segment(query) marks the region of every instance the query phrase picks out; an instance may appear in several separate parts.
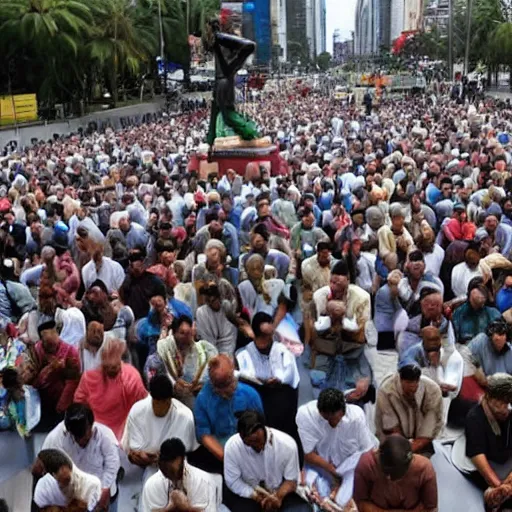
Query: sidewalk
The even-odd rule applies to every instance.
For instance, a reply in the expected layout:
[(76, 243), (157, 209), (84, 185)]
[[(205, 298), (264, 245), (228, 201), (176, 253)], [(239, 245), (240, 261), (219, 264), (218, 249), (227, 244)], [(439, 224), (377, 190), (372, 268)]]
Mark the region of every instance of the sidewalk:
[(486, 96), (491, 97), (496, 99), (505, 100), (509, 99), (512, 100), (512, 91), (508, 90), (504, 87), (500, 87), (499, 89), (495, 88), (491, 88), (486, 91)]

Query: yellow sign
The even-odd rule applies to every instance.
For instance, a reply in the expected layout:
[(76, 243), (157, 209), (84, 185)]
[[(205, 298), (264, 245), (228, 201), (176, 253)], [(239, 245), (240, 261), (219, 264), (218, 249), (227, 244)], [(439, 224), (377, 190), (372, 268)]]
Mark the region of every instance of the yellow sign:
[(22, 94), (24, 95), (4, 96), (0, 96), (0, 124), (4, 125), (19, 122), (35, 121), (38, 119), (37, 112), (37, 99), (36, 94)]

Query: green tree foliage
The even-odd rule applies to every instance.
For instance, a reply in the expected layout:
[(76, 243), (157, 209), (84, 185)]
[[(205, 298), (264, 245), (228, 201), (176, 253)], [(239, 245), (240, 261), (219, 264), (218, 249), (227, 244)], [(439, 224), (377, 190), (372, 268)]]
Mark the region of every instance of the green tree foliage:
[(317, 56), (317, 64), (321, 71), (327, 71), (329, 68), (331, 63), (332, 57), (330, 53), (328, 52), (324, 52)]
[(190, 64), (189, 33), (200, 35), (207, 20), (218, 12), (221, 0), (103, 0), (0, 0), (0, 93), (36, 92), (41, 106), (51, 109), (58, 102), (76, 104), (81, 101), (90, 102), (97, 91), (108, 90), (115, 104), (118, 99), (119, 91), (126, 83), (156, 71), (156, 57), (160, 55), (162, 28), (164, 53), (167, 60), (180, 64), (188, 71)]

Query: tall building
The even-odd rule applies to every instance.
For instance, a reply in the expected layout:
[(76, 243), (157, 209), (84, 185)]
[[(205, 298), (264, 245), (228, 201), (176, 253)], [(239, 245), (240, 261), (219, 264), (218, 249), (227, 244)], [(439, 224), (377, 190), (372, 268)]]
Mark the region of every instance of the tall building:
[(355, 26), (355, 46), (354, 50), (356, 55), (370, 55), (378, 53), (380, 48), (380, 0), (358, 0), (356, 7)]
[(286, 0), (286, 9), (288, 52), (288, 60), (293, 63), (300, 61), (314, 60), (317, 56), (326, 51), (327, 45), (326, 20), (326, 0)]
[[(390, 38), (391, 42), (398, 38), (404, 31), (408, 32), (422, 30), (424, 25), (424, 10), (425, 0), (391, 0), (390, 19), (391, 17), (390, 30)], [(438, 0), (437, 3), (447, 3), (447, 0)], [(434, 3), (430, 1), (429, 3)]]
[(271, 9), (270, 0), (258, 0), (257, 2), (253, 2), (254, 6), (253, 19), (254, 25), (255, 39), (257, 44), (256, 53), (256, 64), (266, 66), (271, 63), (272, 55), (272, 40), (271, 17)]
[(326, 0), (316, 0), (315, 5), (315, 33), (316, 37), (315, 46), (316, 55), (318, 55), (325, 52), (327, 48), (326, 18)]
[(353, 50), (354, 40), (347, 40), (345, 41), (335, 41), (333, 44), (333, 62), (338, 65), (345, 64), (350, 60), (353, 55)]
[(405, 0), (391, 0), (391, 13), (390, 36), (391, 42), (392, 42), (399, 37), (404, 29), (405, 22), (404, 17), (405, 4)]
[(281, 62), (287, 62), (287, 17), (286, 0), (271, 0), (271, 21), (272, 43), (272, 55), (273, 57), (272, 62), (274, 66)]
[(425, 29), (429, 30), (435, 27), (442, 33), (447, 33), (448, 28), (449, 10), (449, 0), (430, 0), (427, 4), (425, 11), (424, 24)]
[(305, 62), (309, 56), (309, 42), (307, 36), (306, 25), (307, 27), (306, 0), (286, 0), (287, 39), (288, 62), (296, 64), (300, 61)]
[(380, 20), (379, 18), (380, 35), (379, 46), (381, 47), (390, 48), (392, 44), (391, 35), (391, 0), (380, 0)]
[(314, 60), (316, 55), (316, 25), (315, 14), (316, 0), (306, 0), (306, 35), (308, 44), (309, 56), (310, 60)]

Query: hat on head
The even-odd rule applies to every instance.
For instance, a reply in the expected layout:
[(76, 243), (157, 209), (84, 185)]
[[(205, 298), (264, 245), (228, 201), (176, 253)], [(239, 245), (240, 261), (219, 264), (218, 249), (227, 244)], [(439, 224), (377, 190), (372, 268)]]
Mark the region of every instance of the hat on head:
[(66, 250), (69, 248), (68, 239), (67, 233), (62, 231), (57, 231), (53, 233), (53, 234), (51, 243), (52, 247), (61, 249)]

